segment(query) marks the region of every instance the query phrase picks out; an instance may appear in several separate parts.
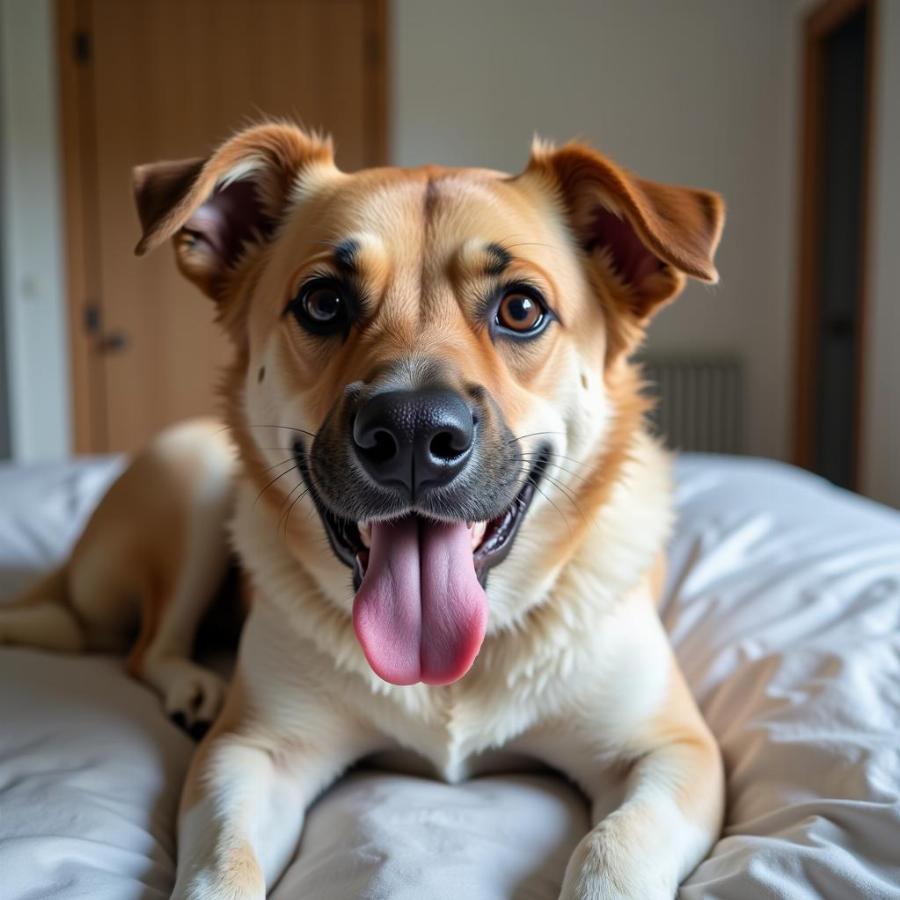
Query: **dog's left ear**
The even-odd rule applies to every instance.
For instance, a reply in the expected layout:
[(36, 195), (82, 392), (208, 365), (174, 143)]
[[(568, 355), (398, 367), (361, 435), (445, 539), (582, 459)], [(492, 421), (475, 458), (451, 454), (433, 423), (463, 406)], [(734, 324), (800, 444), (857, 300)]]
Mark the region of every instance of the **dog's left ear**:
[(573, 234), (593, 264), (601, 268), (619, 290), (614, 291), (638, 324), (643, 326), (662, 305), (674, 299), (684, 287), (686, 275), (713, 284), (719, 279), (713, 260), (724, 223), (724, 204), (720, 196), (708, 191), (665, 185), (638, 178), (587, 146), (575, 143), (554, 149), (536, 141), (526, 174), (538, 174), (555, 188)]

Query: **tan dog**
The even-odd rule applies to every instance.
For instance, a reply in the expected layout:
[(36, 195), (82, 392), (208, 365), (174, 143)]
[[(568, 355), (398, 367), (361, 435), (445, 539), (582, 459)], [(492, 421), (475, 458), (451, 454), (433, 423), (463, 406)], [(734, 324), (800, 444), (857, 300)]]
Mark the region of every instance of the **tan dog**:
[[(595, 826), (576, 848), (560, 893), (565, 900), (671, 897), (720, 832), (724, 794), (720, 754), (681, 677), (656, 612), (662, 557), (672, 518), (668, 458), (644, 432), (639, 377), (628, 360), (652, 314), (679, 293), (687, 276), (716, 280), (712, 259), (724, 218), (716, 195), (639, 180), (588, 148), (535, 146), (525, 172), (515, 177), (486, 170), (384, 169), (345, 174), (334, 167), (329, 143), (284, 125), (266, 125), (238, 134), (208, 159), (146, 166), (135, 173), (145, 252), (173, 237), (180, 269), (214, 299), (237, 351), (226, 389), (228, 420), (241, 462), (232, 525), (233, 542), (252, 585), (252, 605), (224, 710), (195, 756), (184, 792), (179, 825), (178, 900), (262, 898), (292, 857), (309, 803), (352, 762), (375, 753), (410, 750), (450, 782), (499, 765), (510, 755), (540, 760), (570, 775), (593, 801)], [(221, 516), (222, 489), (205, 495), (191, 487), (178, 500), (188, 517)], [(188, 543), (171, 552), (170, 585), (197, 579), (197, 559)], [(148, 648), (177, 592), (168, 592), (144, 632)], [(108, 627), (78, 612), (80, 633)], [(213, 436), (192, 433), (199, 459)]]

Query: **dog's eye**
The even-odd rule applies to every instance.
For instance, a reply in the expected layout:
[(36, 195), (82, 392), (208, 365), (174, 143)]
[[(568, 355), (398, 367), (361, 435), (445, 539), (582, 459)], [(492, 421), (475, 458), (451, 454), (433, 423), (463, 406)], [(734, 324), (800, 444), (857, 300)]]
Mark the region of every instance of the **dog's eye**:
[(503, 331), (521, 337), (534, 335), (542, 331), (548, 320), (547, 310), (538, 294), (516, 289), (512, 289), (504, 295), (498, 307), (495, 319), (496, 326)]
[(313, 334), (330, 334), (345, 331), (349, 323), (350, 313), (347, 302), (338, 283), (329, 278), (317, 278), (303, 285), (297, 295), (291, 303), (289, 308), (301, 326)]
[(342, 299), (337, 290), (328, 286), (316, 288), (308, 292), (304, 299), (304, 308), (309, 317), (319, 323), (326, 323), (331, 322), (340, 317), (342, 313)]

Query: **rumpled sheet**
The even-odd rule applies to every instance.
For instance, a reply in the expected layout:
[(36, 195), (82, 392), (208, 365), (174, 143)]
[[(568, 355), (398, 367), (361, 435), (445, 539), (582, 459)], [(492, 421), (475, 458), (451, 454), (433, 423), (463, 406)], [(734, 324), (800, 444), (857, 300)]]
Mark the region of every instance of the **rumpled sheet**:
[[(682, 667), (725, 753), (730, 797), (724, 835), (680, 891), (683, 898), (900, 898), (900, 515), (789, 467), (756, 460), (687, 455), (677, 463), (679, 524), (672, 546), (663, 615)], [(120, 658), (65, 656), (6, 647), (0, 650), (0, 900), (92, 899), (153, 900), (169, 896), (174, 865), (174, 819), (179, 790), (193, 744), (166, 719), (154, 694), (125, 676)], [(278, 900), (554, 900), (568, 854), (588, 825), (585, 802), (576, 790), (552, 773), (480, 778), (461, 786), (360, 768), (348, 775), (312, 808), (301, 852), (272, 895)], [(30, 469), (0, 468), (0, 597), (6, 597), (64, 553), (120, 461), (104, 460)]]

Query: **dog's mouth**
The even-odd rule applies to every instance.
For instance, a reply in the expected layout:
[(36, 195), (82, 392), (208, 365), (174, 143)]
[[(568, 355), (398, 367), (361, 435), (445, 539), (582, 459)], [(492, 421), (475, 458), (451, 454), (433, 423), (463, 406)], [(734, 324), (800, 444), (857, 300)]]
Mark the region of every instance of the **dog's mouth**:
[(487, 621), (487, 603), (484, 590), (489, 570), (507, 558), (551, 458), (549, 447), (542, 447), (514, 499), (498, 516), (483, 522), (441, 521), (413, 512), (389, 520), (355, 521), (338, 516), (325, 506), (310, 476), (305, 449), (299, 442), (294, 448), (298, 466), (323, 523), (331, 547), (338, 558), (352, 569), (355, 594), (353, 613), (355, 631), (370, 665), (378, 676), (391, 683), (404, 685), (422, 681), (435, 685), (453, 683), (469, 670), (481, 646)]

